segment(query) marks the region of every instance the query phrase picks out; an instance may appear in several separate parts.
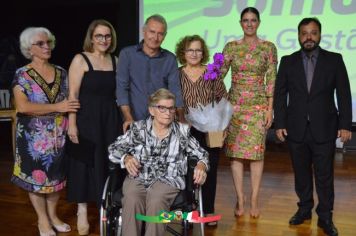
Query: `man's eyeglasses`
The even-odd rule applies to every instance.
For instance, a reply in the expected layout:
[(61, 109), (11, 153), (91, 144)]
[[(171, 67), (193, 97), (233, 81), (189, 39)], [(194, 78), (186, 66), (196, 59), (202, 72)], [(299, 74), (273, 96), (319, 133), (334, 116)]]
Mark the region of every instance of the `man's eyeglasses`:
[(154, 105), (156, 106), (151, 106), (156, 108), (162, 113), (167, 113), (165, 112), (169, 111), (169, 113), (175, 113), (176, 111), (176, 107), (168, 107), (160, 105)]
[(97, 34), (93, 36), (95, 37), (94, 38), (99, 41), (103, 41), (110, 40), (112, 39), (112, 35), (110, 34), (102, 35), (104, 34)]
[(55, 42), (51, 40), (46, 40), (48, 41), (38, 41), (32, 44), (33, 45), (37, 46), (41, 48), (44, 48), (46, 44), (50, 49), (53, 49), (55, 46)]
[(198, 55), (202, 55), (203, 54), (203, 50), (199, 49), (189, 49), (185, 50), (186, 53), (191, 55), (195, 54)]

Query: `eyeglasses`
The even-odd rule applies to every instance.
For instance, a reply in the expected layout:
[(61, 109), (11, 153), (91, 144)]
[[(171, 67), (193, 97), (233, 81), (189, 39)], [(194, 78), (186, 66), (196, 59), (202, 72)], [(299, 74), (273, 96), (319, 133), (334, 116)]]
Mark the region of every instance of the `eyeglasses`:
[(110, 34), (102, 35), (104, 34), (97, 34), (93, 36), (95, 37), (94, 38), (99, 41), (103, 41), (110, 40), (112, 39), (112, 35)]
[(198, 55), (202, 55), (203, 54), (203, 50), (199, 49), (189, 49), (185, 50), (186, 53), (191, 55), (195, 54)]
[(169, 113), (175, 113), (176, 111), (176, 107), (168, 107), (160, 105), (156, 105), (151, 107), (159, 108), (157, 109), (162, 113), (167, 113), (165, 112), (169, 111)]
[(38, 41), (32, 44), (33, 45), (37, 46), (41, 48), (44, 48), (45, 44), (46, 45), (51, 49), (53, 49), (55, 45), (55, 42), (51, 40), (46, 40), (48, 41)]

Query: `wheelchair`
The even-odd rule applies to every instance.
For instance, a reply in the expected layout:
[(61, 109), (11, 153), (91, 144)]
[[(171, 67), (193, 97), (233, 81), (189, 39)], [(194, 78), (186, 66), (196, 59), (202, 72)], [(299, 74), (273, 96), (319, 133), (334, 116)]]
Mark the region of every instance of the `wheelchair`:
[[(100, 212), (100, 236), (121, 236), (122, 226), (122, 207), (121, 200), (123, 196), (122, 187), (123, 179), (118, 174), (118, 168), (121, 167), (117, 164), (110, 163), (110, 171), (104, 187)], [(197, 163), (197, 160), (188, 160), (188, 166), (187, 175), (185, 176), (186, 188), (178, 193), (169, 211), (174, 211), (178, 210), (185, 212), (198, 211), (200, 216), (204, 216), (203, 211), (203, 207), (201, 186), (195, 186), (193, 178), (194, 169)], [(166, 228), (166, 231), (175, 236), (187, 236), (192, 224), (187, 220), (182, 220), (182, 222), (176, 223), (169, 223)], [(204, 236), (204, 223), (200, 223), (200, 234)], [(173, 225), (178, 225), (178, 227), (173, 227)]]

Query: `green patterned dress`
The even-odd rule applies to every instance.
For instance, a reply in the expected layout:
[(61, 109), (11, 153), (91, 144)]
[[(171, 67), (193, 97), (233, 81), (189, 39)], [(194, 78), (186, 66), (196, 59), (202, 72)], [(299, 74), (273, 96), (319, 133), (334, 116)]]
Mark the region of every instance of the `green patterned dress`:
[(225, 141), (226, 153), (226, 157), (254, 160), (261, 160), (264, 158), (266, 131), (264, 124), (265, 116), (268, 106), (268, 98), (273, 96), (277, 64), (277, 51), (274, 44), (268, 41), (262, 40), (252, 44), (245, 43), (241, 40), (227, 43), (224, 48), (223, 53), (225, 58), (222, 70), (224, 77), (231, 67), (231, 87), (229, 91), (229, 100), (234, 108), (234, 112), (228, 128), (228, 133)]

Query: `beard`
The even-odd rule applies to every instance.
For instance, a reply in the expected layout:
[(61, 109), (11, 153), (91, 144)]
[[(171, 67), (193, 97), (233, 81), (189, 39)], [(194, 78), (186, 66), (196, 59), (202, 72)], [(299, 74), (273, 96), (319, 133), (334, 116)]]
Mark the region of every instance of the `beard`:
[(318, 41), (311, 40), (307, 40), (303, 42), (299, 41), (299, 43), (302, 49), (303, 50), (307, 52), (310, 52), (317, 48), (319, 46), (320, 40)]

